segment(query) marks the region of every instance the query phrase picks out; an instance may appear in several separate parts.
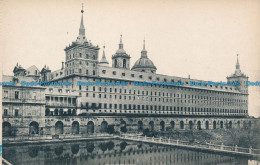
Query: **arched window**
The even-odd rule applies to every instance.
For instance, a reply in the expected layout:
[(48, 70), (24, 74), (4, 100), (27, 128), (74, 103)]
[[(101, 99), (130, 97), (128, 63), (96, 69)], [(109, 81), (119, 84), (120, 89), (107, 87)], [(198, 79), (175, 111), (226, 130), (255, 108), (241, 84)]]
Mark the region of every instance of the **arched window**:
[(39, 134), (39, 124), (36, 122), (34, 121), (30, 123), (29, 128), (29, 133), (30, 135)]
[(180, 121), (180, 129), (184, 129), (184, 122), (182, 121)]
[(57, 121), (55, 125), (55, 133), (56, 135), (63, 134), (63, 122), (59, 121)]
[(117, 59), (115, 59), (114, 64), (115, 67), (118, 67), (118, 63)]
[(162, 121), (160, 123), (160, 130), (163, 131), (165, 130), (165, 123), (166, 122)]

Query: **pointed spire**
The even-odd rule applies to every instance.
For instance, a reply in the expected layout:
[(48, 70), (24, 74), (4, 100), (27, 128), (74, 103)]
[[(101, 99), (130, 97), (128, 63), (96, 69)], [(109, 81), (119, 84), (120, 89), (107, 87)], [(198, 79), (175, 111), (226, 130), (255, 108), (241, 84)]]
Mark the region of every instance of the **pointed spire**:
[(145, 48), (145, 40), (143, 40), (143, 50), (141, 52), (141, 58), (147, 58), (147, 52)]
[(100, 61), (101, 64), (109, 64), (105, 56), (105, 44), (103, 47), (103, 53), (102, 57)]
[(81, 21), (79, 31), (79, 35), (85, 36), (85, 30), (83, 18), (83, 12), (84, 14), (83, 6), (83, 2), (82, 4), (82, 8), (81, 13), (82, 13), (81, 17)]
[(103, 50), (103, 54), (102, 58), (105, 57), (105, 45), (104, 43)]
[(123, 49), (122, 34), (121, 32), (120, 38), (119, 49)]
[(240, 66), (238, 58), (238, 54), (237, 53), (237, 58), (236, 69), (240, 69)]
[(145, 50), (145, 38), (143, 41), (143, 50)]

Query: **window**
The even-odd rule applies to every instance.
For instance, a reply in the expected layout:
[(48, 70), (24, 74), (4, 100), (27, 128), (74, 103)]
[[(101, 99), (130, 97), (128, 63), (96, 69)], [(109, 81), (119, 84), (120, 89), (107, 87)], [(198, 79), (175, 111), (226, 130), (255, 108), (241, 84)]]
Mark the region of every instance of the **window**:
[(126, 59), (123, 59), (123, 68), (126, 68)]
[(20, 115), (18, 113), (18, 109), (15, 109), (15, 116), (16, 116)]
[(33, 92), (32, 95), (32, 99), (36, 100), (36, 92)]
[(79, 69), (79, 73), (82, 73), (82, 71), (83, 70)]
[(15, 99), (19, 99), (19, 91), (15, 91)]
[(94, 69), (93, 71), (93, 75), (97, 74), (96, 73)]
[(6, 109), (4, 109), (4, 116), (7, 116), (8, 114), (8, 110)]
[(116, 75), (116, 71), (113, 71), (113, 75)]
[(8, 98), (8, 91), (4, 91), (4, 98)]
[(62, 93), (62, 89), (58, 89), (58, 92), (61, 93)]

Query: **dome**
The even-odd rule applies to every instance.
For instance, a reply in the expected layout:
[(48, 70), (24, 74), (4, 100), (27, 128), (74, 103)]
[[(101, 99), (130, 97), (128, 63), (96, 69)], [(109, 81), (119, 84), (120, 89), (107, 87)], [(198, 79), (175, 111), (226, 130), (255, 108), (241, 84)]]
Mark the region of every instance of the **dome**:
[(153, 62), (148, 58), (142, 58), (141, 56), (141, 58), (137, 60), (132, 68), (132, 70), (137, 69), (149, 69), (147, 68), (151, 69), (155, 69), (155, 70), (157, 69)]
[(145, 48), (145, 42), (144, 40), (143, 50), (141, 52), (141, 57), (137, 60), (132, 68), (132, 70), (137, 71), (146, 72), (150, 72), (155, 73), (157, 69), (153, 62), (148, 58), (146, 49)]

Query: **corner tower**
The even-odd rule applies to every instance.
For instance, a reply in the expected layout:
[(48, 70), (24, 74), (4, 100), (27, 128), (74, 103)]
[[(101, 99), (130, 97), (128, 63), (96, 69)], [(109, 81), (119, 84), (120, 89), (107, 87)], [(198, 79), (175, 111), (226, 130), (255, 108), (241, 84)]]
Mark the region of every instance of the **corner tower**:
[(237, 57), (237, 61), (236, 66), (235, 73), (227, 77), (227, 81), (230, 82), (239, 82), (240, 84), (240, 85), (235, 87), (243, 94), (248, 94), (248, 86), (246, 84), (247, 80), (248, 82), (248, 77), (243, 73), (242, 72), (240, 68), (239, 60), (238, 59), (238, 54)]
[(98, 55), (99, 51), (99, 47), (94, 45), (89, 41), (87, 39), (85, 33), (85, 29), (84, 25), (83, 16), (84, 11), (83, 8), (83, 4), (82, 6), (81, 15), (81, 19), (79, 31), (79, 34), (76, 40), (77, 41), (72, 42), (72, 44), (68, 46), (64, 49), (66, 54), (65, 67), (65, 74), (66, 76), (77, 75), (83, 75), (96, 76), (97, 74)]
[(130, 57), (131, 59), (130, 55), (126, 54), (126, 52), (123, 48), (122, 35), (122, 33), (120, 39), (119, 47), (115, 54), (112, 57), (112, 67), (117, 68), (128, 69), (129, 71), (130, 67)]

